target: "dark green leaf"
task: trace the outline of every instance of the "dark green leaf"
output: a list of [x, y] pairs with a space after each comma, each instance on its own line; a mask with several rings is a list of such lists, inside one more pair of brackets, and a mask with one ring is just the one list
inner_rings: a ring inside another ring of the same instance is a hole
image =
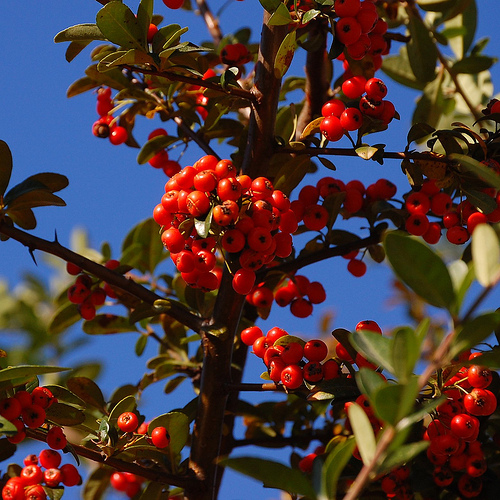
[[388, 384], [378, 390], [371, 401], [374, 410], [378, 417], [389, 424], [394, 425], [411, 412], [415, 405], [418, 392], [418, 382], [415, 377], [410, 384], [406, 385]]
[[28, 230], [34, 229], [36, 226], [36, 219], [32, 210], [30, 209], [26, 209], [22, 210], [9, 210], [9, 216], [12, 220], [12, 221], [23, 229]]
[[356, 445], [356, 441], [352, 436], [343, 442], [336, 445], [332, 451], [328, 455], [325, 461], [322, 469], [321, 486], [320, 498], [325, 498], [332, 499], [337, 498], [337, 484], [343, 470], [351, 458]]
[[109, 486], [110, 477], [115, 470], [106, 466], [102, 466], [92, 471], [87, 478], [84, 485], [82, 495], [85, 500], [101, 500], [106, 491]]
[[410, 41], [407, 45], [408, 57], [413, 73], [418, 81], [423, 82], [429, 82], [435, 79], [437, 58], [438, 54], [435, 43], [432, 38], [430, 31], [420, 18], [413, 12], [412, 8], [408, 7], [406, 9], [409, 20], [408, 25], [408, 29], [411, 37]]
[[417, 0], [417, 5], [422, 9], [426, 11], [437, 12], [444, 12], [450, 8], [450, 6], [457, 0]]
[[336, 171], [336, 167], [329, 159], [321, 157], [317, 157], [318, 159], [322, 164], [324, 166], [329, 169], [333, 171]]
[[87, 76], [78, 80], [71, 84], [67, 91], [66, 96], [69, 98], [83, 93], [93, 89], [100, 85], [93, 79]]
[[418, 442], [409, 443], [401, 446], [387, 456], [379, 468], [377, 468], [377, 473], [382, 474], [387, 473], [404, 464], [408, 463], [421, 453], [425, 451], [429, 445], [429, 441], [420, 441]]
[[45, 387], [47, 387], [57, 399], [60, 402], [67, 403], [74, 406], [76, 405], [79, 406], [84, 407], [84, 402], [74, 394], [66, 388], [62, 386], [50, 384], [46, 384]]
[[435, 128], [431, 126], [424, 122], [420, 123], [416, 123], [412, 125], [407, 135], [407, 144], [410, 145], [413, 141], [417, 142], [435, 132]]
[[259, 0], [262, 6], [267, 12], [272, 13], [278, 8], [281, 3], [279, 0]]
[[122, 71], [118, 68], [113, 68], [105, 72], [107, 73], [102, 73], [97, 70], [97, 65], [90, 65], [86, 70], [87, 76], [91, 78], [96, 82], [96, 86], [102, 85], [107, 86], [120, 90], [129, 86], [129, 82], [127, 78], [123, 75]]
[[413, 372], [416, 364], [419, 358], [420, 348], [417, 338], [413, 329], [409, 327], [401, 327], [393, 335], [392, 360], [396, 375], [401, 383], [406, 383]]
[[311, 499], [315, 499], [316, 495], [309, 479], [304, 475], [298, 474], [292, 469], [280, 463], [260, 458], [248, 457], [225, 458], [219, 461], [219, 464], [237, 471], [247, 476], [249, 476], [263, 483], [264, 487], [275, 488], [294, 494], [304, 495]]
[[168, 486], [164, 484], [156, 482], [150, 481], [146, 486], [140, 495], [139, 500], [162, 500], [162, 493], [165, 488], [168, 492]]
[[454, 341], [450, 350], [450, 359], [461, 353], [477, 345], [482, 342], [498, 328], [500, 324], [500, 312], [492, 312], [483, 314], [466, 323], [458, 333]]
[[482, 71], [486, 71], [496, 62], [496, 58], [486, 56], [482, 55], [473, 56], [465, 57], [462, 60], [458, 61], [452, 66], [451, 71], [456, 74], [465, 73], [472, 74], [476, 74]]
[[357, 331], [354, 331], [351, 336], [351, 342], [357, 350], [361, 352], [367, 359], [377, 365], [382, 367], [392, 373], [395, 371], [391, 359], [392, 358], [391, 353], [392, 348], [390, 339], [379, 334], [365, 330], [361, 330]]
[[88, 24], [81, 24], [66, 28], [57, 34], [54, 38], [54, 43], [66, 42], [81, 41], [106, 40], [106, 38], [96, 24], [86, 23]]
[[63, 199], [53, 194], [50, 191], [44, 190], [34, 190], [23, 194], [11, 200], [7, 209], [12, 209], [16, 211], [42, 206], [65, 206], [66, 204]]
[[450, 99], [446, 100], [443, 93], [442, 78], [438, 78], [427, 84], [423, 93], [417, 101], [417, 106], [415, 107], [412, 119], [412, 123], [426, 123], [430, 126], [437, 127], [442, 116], [445, 111], [447, 103], [451, 101]]
[[343, 401], [350, 401], [356, 398], [360, 394], [355, 381], [352, 379], [341, 378], [324, 381], [319, 384], [316, 384], [307, 399], [310, 401], [332, 400], [332, 402]]
[[46, 374], [51, 373], [56, 373], [70, 370], [70, 368], [66, 368], [54, 366], [32, 365], [17, 365], [19, 366], [8, 367], [0, 370], [0, 382], [13, 380], [16, 379], [29, 379], [38, 375]]
[[0, 438], [0, 461], [2, 462], [14, 455], [17, 450], [17, 446], [15, 444], [11, 443], [6, 439], [8, 438]]
[[90, 335], [104, 335], [128, 332], [136, 332], [138, 331], [135, 325], [131, 324], [128, 317], [124, 317], [111, 314], [101, 314], [89, 321], [84, 321], [82, 328], [84, 332]]
[[400, 50], [398, 55], [391, 55], [384, 57], [382, 68], [382, 71], [395, 81], [405, 86], [419, 90], [423, 90], [425, 87], [425, 83], [418, 80], [415, 76], [412, 70], [408, 57], [408, 52], [405, 44]]
[[102, 413], [106, 413], [106, 404], [102, 392], [96, 383], [90, 379], [85, 377], [72, 377], [67, 380], [67, 388], [71, 391], [86, 403], [100, 410]]
[[125, 412], [134, 412], [137, 408], [137, 404], [136, 399], [134, 395], [128, 395], [118, 402], [113, 408], [110, 413], [108, 421], [110, 425], [115, 426], [117, 425], [117, 422], [120, 415]]
[[356, 374], [356, 381], [357, 385], [362, 393], [366, 395], [370, 399], [372, 399], [378, 390], [387, 385], [387, 383], [378, 372], [372, 370], [366, 367], [361, 367]]
[[351, 424], [358, 448], [364, 465], [367, 466], [371, 463], [375, 455], [376, 441], [372, 425], [365, 411], [356, 403], [352, 403], [348, 408], [348, 415], [350, 424]]
[[65, 57], [68, 62], [70, 62], [88, 46], [91, 42], [89, 41], [72, 41], [68, 46], [65, 53]]
[[495, 199], [484, 192], [471, 189], [464, 188], [463, 190], [468, 200], [472, 205], [485, 214], [489, 214], [497, 208], [497, 204]]
[[179, 385], [187, 379], [187, 377], [183, 376], [177, 376], [179, 377], [175, 377], [168, 381], [166, 385], [165, 384], [164, 392], [165, 394], [169, 394], [175, 390]]
[[154, 4], [153, 0], [141, 0], [138, 8], [137, 15], [137, 19], [139, 26], [142, 31], [142, 35], [144, 39], [147, 39], [148, 30], [151, 23], [152, 23], [153, 9], [153, 4]]
[[189, 419], [185, 413], [178, 411], [174, 411], [159, 416], [153, 419], [148, 425], [148, 432], [150, 436], [153, 429], [158, 426], [162, 426], [166, 428], [170, 435], [171, 440], [169, 446], [170, 451], [175, 455], [179, 453], [183, 449], [187, 442], [189, 435]]
[[147, 345], [148, 337], [147, 335], [140, 335], [137, 340], [135, 346], [135, 352], [137, 356], [141, 356], [143, 353]]
[[72, 303], [66, 302], [57, 310], [49, 325], [48, 329], [48, 333], [54, 335], [58, 334], [62, 332], [72, 325], [81, 320], [81, 316], [78, 310], [77, 305]]
[[5, 141], [0, 140], [0, 195], [4, 194], [8, 186], [11, 176], [13, 163], [12, 159], [12, 155], [9, 147]]
[[96, 24], [106, 39], [115, 44], [127, 49], [137, 49], [146, 51], [146, 39], [137, 19], [132, 11], [124, 4], [118, 0], [113, 0], [100, 9], [96, 18]]
[[9, 205], [14, 199], [24, 194], [37, 190], [47, 190], [47, 187], [41, 182], [35, 179], [28, 178], [13, 187], [5, 194], [4, 201], [5, 205]]
[[46, 419], [51, 423], [61, 426], [75, 426], [84, 422], [86, 418], [84, 412], [72, 406], [59, 402], [54, 403], [46, 409]]
[[499, 190], [500, 188], [500, 176], [489, 168], [473, 158], [469, 156], [461, 154], [452, 154], [449, 159], [457, 161], [464, 169], [473, 173], [480, 179]]
[[399, 232], [389, 232], [385, 238], [384, 245], [388, 259], [398, 277], [417, 294], [430, 304], [438, 307], [451, 309], [455, 302], [455, 294], [450, 276], [446, 265], [438, 255], [426, 245], [418, 240]]
[[144, 164], [148, 162], [155, 154], [171, 145], [176, 142], [179, 141], [179, 137], [161, 135], [153, 138], [145, 143], [141, 149], [137, 157], [137, 162], [140, 164]]

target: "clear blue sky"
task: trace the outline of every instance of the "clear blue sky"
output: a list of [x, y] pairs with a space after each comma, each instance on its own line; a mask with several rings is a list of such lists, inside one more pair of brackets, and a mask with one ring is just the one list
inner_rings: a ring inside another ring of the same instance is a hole
[[[14, 159], [12, 185], [37, 172], [50, 171], [62, 173], [70, 179], [69, 187], [60, 193], [68, 207], [36, 209], [39, 226], [32, 233], [47, 239], [53, 238], [56, 229], [60, 243], [69, 245], [72, 228], [81, 227], [87, 229], [93, 245], [97, 249], [104, 240], [110, 242], [115, 256], [119, 256], [122, 239], [132, 225], [150, 216], [162, 193], [165, 180], [163, 173], [148, 166], [136, 164], [136, 151], [123, 146], [113, 147], [108, 141], [96, 139], [90, 131], [95, 118], [95, 95], [89, 93], [69, 99], [65, 97], [67, 87], [82, 74], [89, 62], [88, 49], [69, 65], [64, 58], [66, 44], [55, 44], [52, 39], [58, 31], [75, 24], [94, 21], [100, 4], [91, 0], [53, 0], [46, 2], [23, 0], [19, 2], [4, 2], [0, 19], [0, 41], [2, 45], [2, 65], [0, 138], [9, 143]], [[388, 329], [404, 320], [404, 311], [389, 307], [387, 289], [390, 277], [383, 266], [370, 265], [366, 276], [357, 280], [346, 272], [344, 259], [337, 259], [330, 263], [313, 266], [304, 272], [310, 279], [321, 279], [328, 289], [328, 301], [315, 309], [313, 316], [305, 320], [292, 319], [276, 307], [267, 321], [262, 323], [264, 330], [279, 325], [308, 339], [315, 336], [322, 313], [330, 311], [335, 315], [334, 326], [352, 329], [359, 320], [372, 318]], [[133, 383], [141, 376], [146, 359], [156, 354], [152, 347], [139, 359], [133, 353], [134, 335], [122, 335], [106, 339], [94, 338], [86, 350], [64, 360], [65, 364], [84, 358], [107, 360], [108, 353], [113, 353], [99, 381], [108, 395], [115, 386], [125, 381]], [[389, 132], [376, 134], [369, 139], [372, 143], [385, 142], [392, 149], [403, 149], [416, 94], [387, 80], [390, 96], [401, 116], [401, 122], [392, 123]], [[397, 177], [399, 186], [405, 186], [398, 162], [388, 160], [384, 166], [351, 159], [335, 160], [340, 178], [347, 180], [358, 177], [368, 183], [380, 177]], [[9, 241], [1, 243], [0, 278], [6, 279], [13, 288], [24, 270], [35, 271], [30, 254], [17, 242]], [[235, 25], [243, 19], [253, 29], [252, 42], [259, 41], [261, 9], [257, 0], [228, 3], [220, 19], [224, 34], [242, 25]], [[220, 498], [226, 500], [244, 500], [252, 498], [278, 498], [278, 491], [265, 491], [255, 482], [228, 473]], [[192, 397], [192, 393], [184, 389], [168, 397], [160, 397], [163, 383], [145, 392], [141, 410], [150, 417], [182, 405]], [[480, 12], [478, 37], [491, 36], [492, 40], [485, 51], [489, 55], [500, 55], [500, 46], [495, 17], [490, 14], [498, 8], [495, 0], [478, 1]], [[185, 38], [197, 42], [209, 39], [200, 20], [189, 13], [170, 11], [158, 0], [155, 11], [165, 16], [165, 23], [176, 22], [191, 29]], [[136, 138], [143, 143], [149, 131], [159, 126], [159, 121], [140, 120]], [[252, 359], [246, 377], [246, 381], [258, 381], [263, 366]], [[186, 166], [203, 154], [195, 148], [184, 156], [181, 163]], [[49, 272], [38, 253], [39, 272], [46, 276]], [[494, 83], [500, 75], [496, 66], [492, 71]], [[216, 12], [223, 4], [220, 0], [211, 5]], [[64, 498], [76, 498], [76, 492], [69, 490]], [[297, 73], [302, 67], [298, 59], [293, 63]], [[129, 3], [134, 10], [138, 1]], [[347, 141], [338, 144], [348, 148]], [[260, 455], [269, 456], [264, 449]]]

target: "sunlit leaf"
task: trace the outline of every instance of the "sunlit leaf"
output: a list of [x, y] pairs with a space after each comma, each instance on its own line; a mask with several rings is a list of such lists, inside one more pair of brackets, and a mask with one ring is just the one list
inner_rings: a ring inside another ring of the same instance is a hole
[[394, 373], [394, 367], [391, 360], [392, 356], [391, 355], [392, 348], [390, 339], [374, 332], [366, 330], [361, 330], [352, 332], [351, 340], [352, 344], [370, 361], [377, 365], [382, 367], [392, 373]]
[[153, 0], [141, 0], [138, 7], [137, 14], [137, 19], [139, 26], [142, 31], [142, 36], [147, 39], [148, 30], [150, 25], [152, 21], [154, 2]]
[[[274, 74], [275, 78], [279, 79], [283, 77], [288, 70], [291, 63], [297, 46], [296, 41], [296, 32], [292, 31], [286, 35], [281, 44], [277, 52], [276, 57], [274, 63]], [[284, 4], [280, 4], [284, 9], [288, 12]]]
[[183, 449], [187, 442], [189, 435], [189, 419], [185, 413], [178, 411], [174, 411], [155, 417], [148, 425], [148, 433], [150, 436], [152, 431], [155, 427], [160, 426], [165, 427], [169, 433], [171, 438], [169, 446], [170, 451], [174, 454], [178, 454]]
[[96, 24], [87, 23], [73, 26], [67, 28], [58, 33], [54, 38], [55, 43], [65, 42], [82, 41], [106, 40], [106, 38]]
[[19, 365], [5, 368], [0, 370], [0, 382], [13, 380], [18, 379], [28, 379], [38, 375], [61, 372], [70, 370], [70, 368], [66, 368], [54, 366], [32, 365]]
[[292, 22], [292, 18], [290, 12], [286, 6], [286, 5], [280, 2], [277, 7], [272, 14], [269, 20], [268, 24], [272, 26], [275, 25], [275, 26], [282, 25], [287, 25]]
[[385, 238], [384, 245], [388, 259], [398, 277], [416, 293], [430, 304], [438, 307], [450, 309], [454, 305], [455, 299], [455, 294], [452, 282], [446, 265], [438, 255], [426, 245], [418, 240], [398, 232], [389, 232]]
[[334, 449], [328, 454], [322, 469], [320, 498], [326, 498], [330, 499], [337, 498], [337, 484], [341, 474], [347, 464], [351, 458], [356, 445], [355, 438], [351, 437], [336, 445]]
[[494, 229], [489, 224], [480, 224], [476, 226], [472, 235], [472, 255], [476, 277], [479, 283], [484, 287], [493, 286], [500, 278], [500, 245], [498, 237]]
[[350, 424], [351, 424], [356, 441], [362, 460], [365, 466], [371, 463], [375, 455], [376, 441], [373, 429], [369, 419], [366, 413], [356, 402], [348, 406], [348, 415]]
[[84, 412], [72, 406], [59, 402], [55, 402], [46, 409], [46, 420], [54, 424], [61, 426], [71, 426], [78, 425], [84, 422], [86, 418]]
[[251, 477], [263, 483], [264, 487], [275, 488], [294, 494], [304, 495], [311, 499], [315, 499], [316, 495], [312, 486], [308, 478], [304, 475], [298, 474], [291, 468], [280, 463], [261, 458], [245, 456], [247, 457], [226, 458], [219, 461], [219, 464]]

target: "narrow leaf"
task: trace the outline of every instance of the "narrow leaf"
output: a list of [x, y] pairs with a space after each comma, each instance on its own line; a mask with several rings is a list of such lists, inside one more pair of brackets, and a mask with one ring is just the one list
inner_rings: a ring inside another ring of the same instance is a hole
[[0, 140], [0, 195], [4, 194], [8, 186], [11, 176], [13, 163], [12, 159], [12, 155], [9, 147], [5, 141]]
[[377, 470], [380, 475], [391, 471], [401, 465], [408, 463], [422, 452], [426, 450], [429, 445], [429, 441], [419, 441], [413, 443], [405, 444], [399, 447], [393, 453], [389, 454]]
[[494, 229], [489, 224], [480, 224], [474, 230], [472, 237], [472, 255], [474, 266], [475, 274], [478, 281], [483, 287], [488, 287], [497, 283], [500, 278], [500, 245], [498, 237]]
[[90, 335], [105, 335], [129, 332], [136, 332], [138, 331], [135, 325], [131, 324], [128, 317], [124, 317], [110, 314], [101, 314], [89, 321], [84, 321], [82, 328], [84, 332]]
[[54, 38], [55, 43], [65, 42], [84, 41], [102, 40], [106, 40], [106, 38], [96, 24], [86, 23], [88, 24], [81, 24], [66, 28], [57, 34]]
[[[286, 35], [281, 44], [276, 55], [274, 63], [274, 74], [275, 78], [279, 79], [283, 77], [286, 73], [292, 61], [296, 47], [297, 47], [296, 40], [296, 32], [292, 31]], [[280, 4], [284, 8], [288, 11], [284, 4]]]
[[17, 365], [19, 366], [8, 367], [0, 370], [0, 382], [13, 380], [16, 379], [25, 379], [34, 377], [34, 376], [51, 373], [56, 373], [70, 370], [70, 368], [66, 368], [54, 366], [32, 365]]
[[321, 498], [325, 498], [332, 499], [337, 498], [337, 484], [343, 470], [351, 458], [357, 442], [351, 437], [336, 446], [329, 454], [326, 459], [322, 469], [321, 488]]
[[460, 154], [453, 154], [449, 156], [449, 158], [456, 161], [464, 168], [469, 171], [473, 173], [479, 178], [487, 183], [496, 189], [500, 189], [500, 176], [478, 161], [474, 159], [469, 156]]
[[360, 330], [352, 332], [351, 340], [352, 344], [370, 361], [394, 374], [394, 367], [391, 360], [391, 339], [370, 331], [364, 330]]
[[371, 463], [375, 455], [376, 441], [373, 429], [369, 419], [366, 413], [356, 402], [348, 406], [348, 415], [350, 424], [351, 424], [358, 448], [364, 465], [367, 466]]
[[425, 244], [400, 232], [391, 232], [386, 235], [384, 245], [388, 259], [398, 277], [416, 293], [430, 304], [438, 307], [451, 309], [455, 301], [455, 294], [452, 282], [447, 267], [440, 257]]
[[417, 338], [413, 329], [409, 327], [405, 327], [397, 330], [393, 336], [392, 356], [392, 360], [395, 371], [395, 374], [402, 383], [406, 383], [413, 372], [414, 369], [419, 357], [420, 347], [418, 344]]

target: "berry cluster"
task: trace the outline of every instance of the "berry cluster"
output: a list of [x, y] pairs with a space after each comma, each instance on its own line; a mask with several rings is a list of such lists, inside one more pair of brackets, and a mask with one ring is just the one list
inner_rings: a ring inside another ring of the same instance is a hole
[[239, 269], [234, 272], [233, 283], [234, 290], [243, 295], [250, 293], [255, 285], [256, 271], [275, 259], [288, 257], [292, 251], [292, 234], [298, 227], [297, 219], [288, 199], [281, 191], [274, 189], [272, 183], [265, 176], [253, 179], [244, 175], [237, 176], [231, 160], [219, 160], [208, 154], [172, 177], [165, 185], [165, 193], [153, 212], [154, 219], [162, 228], [161, 239], [182, 277], [188, 285], [206, 291], [215, 290], [219, 287], [220, 273], [216, 267], [217, 259], [216, 250], [222, 250], [230, 267]]
[[[156, 153], [148, 162], [151, 166], [157, 169], [162, 169], [167, 176], [171, 177], [180, 171], [181, 167], [177, 161], [170, 160], [168, 152], [166, 149], [162, 149]], [[152, 131], [148, 136], [148, 140], [161, 136], [167, 136], [168, 134], [166, 130], [162, 128], [159, 128]]]
[[[23, 441], [26, 436], [26, 428], [33, 429], [39, 428], [44, 424], [46, 416], [46, 409], [58, 401], [47, 387], [35, 387], [31, 393], [24, 390], [19, 390], [11, 397], [7, 397], [0, 400], [0, 415], [11, 422], [17, 429], [17, 433], [6, 438], [13, 444], [17, 444]], [[63, 449], [67, 443], [63, 430], [57, 426], [53, 426], [48, 431], [46, 438], [47, 444], [53, 449]]]
[[125, 143], [128, 138], [128, 133], [126, 129], [120, 125], [116, 125], [116, 121], [110, 112], [115, 108], [111, 97], [111, 88], [107, 87], [100, 87], [97, 92], [97, 112], [100, 118], [93, 124], [92, 131], [95, 136], [101, 138], [108, 138], [112, 145], [119, 145]]
[[[405, 207], [409, 215], [405, 223], [406, 230], [411, 234], [417, 236], [422, 236], [424, 240], [430, 244], [435, 244], [440, 240], [442, 227], [446, 228], [446, 237], [449, 242], [459, 245], [468, 241], [475, 227], [482, 223], [495, 223], [500, 222], [500, 194], [494, 188], [484, 188], [483, 193], [495, 200], [497, 208], [487, 214], [479, 211], [467, 200], [463, 200], [455, 204], [452, 196], [438, 186], [434, 180], [427, 179], [423, 184], [420, 190], [411, 192], [406, 198]], [[496, 164], [500, 173], [500, 165], [494, 160], [488, 160], [488, 164]], [[438, 217], [440, 222], [428, 220], [430, 215]]]
[[[491, 370], [477, 364], [463, 368], [445, 382], [443, 393], [447, 396], [447, 400], [437, 407], [434, 417], [425, 430], [424, 438], [431, 443], [427, 451], [427, 457], [434, 466], [433, 477], [435, 484], [439, 487], [443, 488], [455, 483], [461, 495], [465, 498], [471, 498], [479, 495], [482, 488], [482, 482], [481, 478], [487, 470], [487, 465], [478, 436], [486, 418], [494, 412], [497, 406], [497, 399], [494, 393], [487, 389], [491, 384], [493, 377]], [[474, 353], [470, 355], [469, 360], [479, 360], [480, 353]]]
[[345, 45], [345, 50], [348, 56], [354, 60], [360, 60], [369, 55], [375, 58], [387, 53], [389, 48], [384, 36], [387, 30], [387, 23], [383, 20], [379, 18], [374, 2], [367, 0], [363, 1], [357, 0], [335, 0], [334, 5], [335, 13], [340, 17], [335, 25], [335, 35], [338, 41]]
[[[67, 294], [70, 302], [77, 304], [79, 313], [84, 320], [92, 320], [96, 314], [96, 308], [105, 304], [106, 297], [115, 298], [117, 297], [114, 291], [110, 285], [105, 282], [102, 287], [99, 280], [95, 280], [89, 275], [83, 272], [80, 267], [68, 261], [66, 268], [68, 273], [76, 277], [75, 283], [69, 287]], [[116, 269], [120, 266], [120, 262], [114, 259], [110, 259], [104, 265], [109, 269]]]
[[[197, 85], [188, 85], [187, 89], [189, 93], [194, 95], [195, 103], [195, 108], [196, 112], [200, 115], [203, 120], [205, 120], [208, 114], [207, 106], [209, 101], [208, 97], [204, 95], [204, 89]], [[217, 76], [213, 69], [209, 68], [202, 76], [202, 80], [206, 80]]]
[[277, 384], [281, 383], [287, 390], [297, 389], [304, 384], [314, 385], [324, 380], [329, 380], [340, 376], [340, 365], [333, 359], [326, 359], [328, 355], [328, 347], [321, 339], [315, 339], [305, 342], [301, 339], [290, 335], [284, 329], [277, 327], [271, 328], [265, 336], [258, 326], [253, 326], [243, 330], [240, 335], [241, 340], [245, 345], [252, 346], [252, 350], [255, 355], [263, 360], [267, 368], [269, 378]]
[[327, 140], [335, 142], [341, 139], [346, 133], [360, 129], [367, 117], [379, 120], [386, 124], [390, 123], [396, 113], [395, 108], [391, 101], [384, 100], [387, 94], [387, 87], [381, 79], [373, 77], [367, 80], [364, 76], [353, 76], [342, 83], [342, 92], [349, 101], [347, 107], [343, 100], [334, 98], [326, 102], [322, 108], [323, 119], [320, 125], [320, 131]]
[[119, 471], [112, 474], [110, 478], [110, 484], [115, 490], [126, 494], [128, 498], [133, 498], [141, 489], [142, 484], [145, 480], [143, 478], [137, 475], [127, 472], [123, 472]]
[[62, 457], [59, 452], [52, 449], [43, 449], [38, 456], [35, 454], [28, 455], [24, 460], [24, 466], [21, 470], [19, 476], [10, 476], [2, 490], [2, 500], [43, 500], [47, 499], [47, 494], [44, 488], [44, 485], [49, 488], [56, 488], [62, 485], [69, 487], [75, 486], [81, 484], [81, 477], [76, 467], [72, 464], [65, 464], [61, 466]]

